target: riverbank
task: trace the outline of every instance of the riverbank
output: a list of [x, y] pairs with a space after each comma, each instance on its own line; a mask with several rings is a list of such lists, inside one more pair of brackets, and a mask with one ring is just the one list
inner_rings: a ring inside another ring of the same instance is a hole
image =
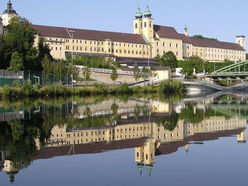
[[128, 84], [116, 85], [109, 86], [96, 84], [93, 86], [88, 86], [69, 88], [61, 84], [51, 85], [47, 86], [43, 88], [39, 88], [38, 86], [33, 87], [30, 83], [25, 83], [23, 87], [11, 87], [7, 85], [0, 89], [0, 94], [1, 98], [6, 99], [15, 99], [28, 98], [51, 97], [80, 96], [84, 96], [84, 97], [88, 96], [111, 95], [128, 95], [151, 94], [157, 94], [178, 95], [182, 95], [185, 93], [185, 89], [184, 85], [180, 82], [172, 80], [166, 80], [157, 85], [147, 85], [142, 87], [138, 86], [129, 88]]

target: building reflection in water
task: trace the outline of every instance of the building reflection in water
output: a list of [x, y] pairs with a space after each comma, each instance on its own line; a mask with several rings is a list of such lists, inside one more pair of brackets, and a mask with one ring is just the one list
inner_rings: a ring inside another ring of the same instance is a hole
[[[135, 160], [140, 175], [141, 175], [146, 167], [149, 176], [151, 176], [156, 156], [168, 154], [175, 152], [181, 147], [185, 147], [187, 153], [189, 150], [189, 145], [194, 142], [199, 144], [203, 141], [216, 139], [221, 137], [237, 135], [237, 142], [242, 143], [246, 143], [246, 119], [241, 119], [237, 117], [231, 118], [219, 115], [212, 115], [203, 119], [199, 122], [195, 123], [190, 122], [182, 117], [180, 117], [181, 108], [186, 106], [180, 106], [175, 109], [174, 105], [157, 101], [135, 101], [131, 100], [126, 103], [120, 102], [110, 102], [108, 101], [92, 105], [89, 110], [88, 107], [77, 107], [77, 114], [73, 115], [73, 120], [80, 120], [93, 123], [90, 127], [80, 128], [69, 128], [67, 124], [55, 126], [51, 129], [51, 137], [45, 141], [45, 145], [37, 138], [35, 142], [38, 153], [34, 159], [45, 159], [57, 156], [63, 156], [79, 154], [99, 153], [111, 150], [118, 149], [135, 148]], [[9, 179], [12, 184], [14, 177], [23, 166], [16, 168], [8, 157], [8, 152], [1, 152], [1, 169], [9, 175]], [[102, 116], [107, 116], [111, 114], [111, 120], [109, 116], [106, 123], [103, 125], [94, 125], [94, 118], [100, 117], [100, 123]], [[195, 106], [192, 111], [196, 113]]]

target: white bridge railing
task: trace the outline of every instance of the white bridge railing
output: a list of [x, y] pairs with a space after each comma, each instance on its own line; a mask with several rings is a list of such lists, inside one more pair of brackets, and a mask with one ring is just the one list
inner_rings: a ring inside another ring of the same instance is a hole
[[12, 71], [2, 70], [0, 70], [0, 77], [5, 78], [13, 78], [22, 79], [24, 76], [24, 72], [23, 71], [16, 73]]

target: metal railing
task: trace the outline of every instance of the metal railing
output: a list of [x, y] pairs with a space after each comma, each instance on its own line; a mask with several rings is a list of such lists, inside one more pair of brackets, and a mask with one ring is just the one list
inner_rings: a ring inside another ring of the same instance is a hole
[[10, 78], [23, 79], [24, 75], [24, 72], [22, 71], [16, 73], [12, 71], [2, 70], [0, 70], [0, 77], [6, 78]]

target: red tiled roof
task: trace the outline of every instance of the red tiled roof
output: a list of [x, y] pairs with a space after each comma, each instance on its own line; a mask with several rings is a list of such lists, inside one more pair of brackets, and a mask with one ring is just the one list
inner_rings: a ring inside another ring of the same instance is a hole
[[160, 37], [169, 38], [177, 39], [181, 39], [180, 35], [179, 35], [175, 29], [176, 28], [166, 26], [154, 25], [154, 30]]
[[163, 143], [159, 146], [158, 151], [158, 155], [170, 154], [176, 152], [178, 149], [179, 148], [188, 144], [192, 141], [206, 141], [213, 140], [217, 139], [221, 137], [228, 137], [234, 135], [240, 134], [241, 132], [245, 130], [245, 128], [239, 128], [241, 129], [228, 130], [209, 133], [200, 133], [188, 138], [184, 139], [181, 141], [174, 142], [168, 143]]
[[234, 50], [245, 51], [239, 44], [226, 42], [210, 40], [208, 39], [199, 39], [191, 37], [188, 37], [183, 34], [178, 33], [175, 29], [176, 28], [171, 27], [156, 25], [154, 25], [154, 30], [160, 37], [165, 38], [180, 39], [185, 43], [190, 43], [194, 45], [195, 46], [203, 47], [216, 48], [227, 49]]
[[112, 150], [128, 149], [129, 148], [141, 147], [145, 144], [146, 138], [139, 138], [137, 139], [133, 139], [117, 141], [113, 141], [108, 143], [104, 142], [97, 143], [81, 144], [75, 144], [74, 147], [74, 153], [73, 155], [71, 150], [72, 146], [73, 145], [67, 145], [63, 146], [46, 148], [39, 151], [35, 159], [49, 159], [58, 156], [78, 155], [79, 154], [91, 154], [100, 153]]
[[246, 50], [239, 45], [240, 44], [232, 43], [224, 42], [212, 40], [207, 39], [203, 39], [193, 38], [191, 37], [190, 39], [193, 45], [196, 46], [202, 47], [219, 48], [224, 49], [237, 50], [244, 51]]
[[192, 42], [189, 37], [188, 37], [184, 34], [179, 34], [180, 37], [184, 43], [188, 43], [191, 44]]
[[129, 43], [146, 44], [146, 42], [141, 35], [125, 33], [111, 32], [101, 31], [91, 30], [77, 29], [73, 28], [57, 27], [47, 26], [37, 25], [33, 25], [33, 27], [37, 32], [38, 35], [45, 36], [56, 37], [69, 38], [69, 35], [67, 30], [73, 30], [74, 32], [73, 37], [76, 39], [94, 40], [99, 41], [104, 41], [108, 39], [112, 41]]

